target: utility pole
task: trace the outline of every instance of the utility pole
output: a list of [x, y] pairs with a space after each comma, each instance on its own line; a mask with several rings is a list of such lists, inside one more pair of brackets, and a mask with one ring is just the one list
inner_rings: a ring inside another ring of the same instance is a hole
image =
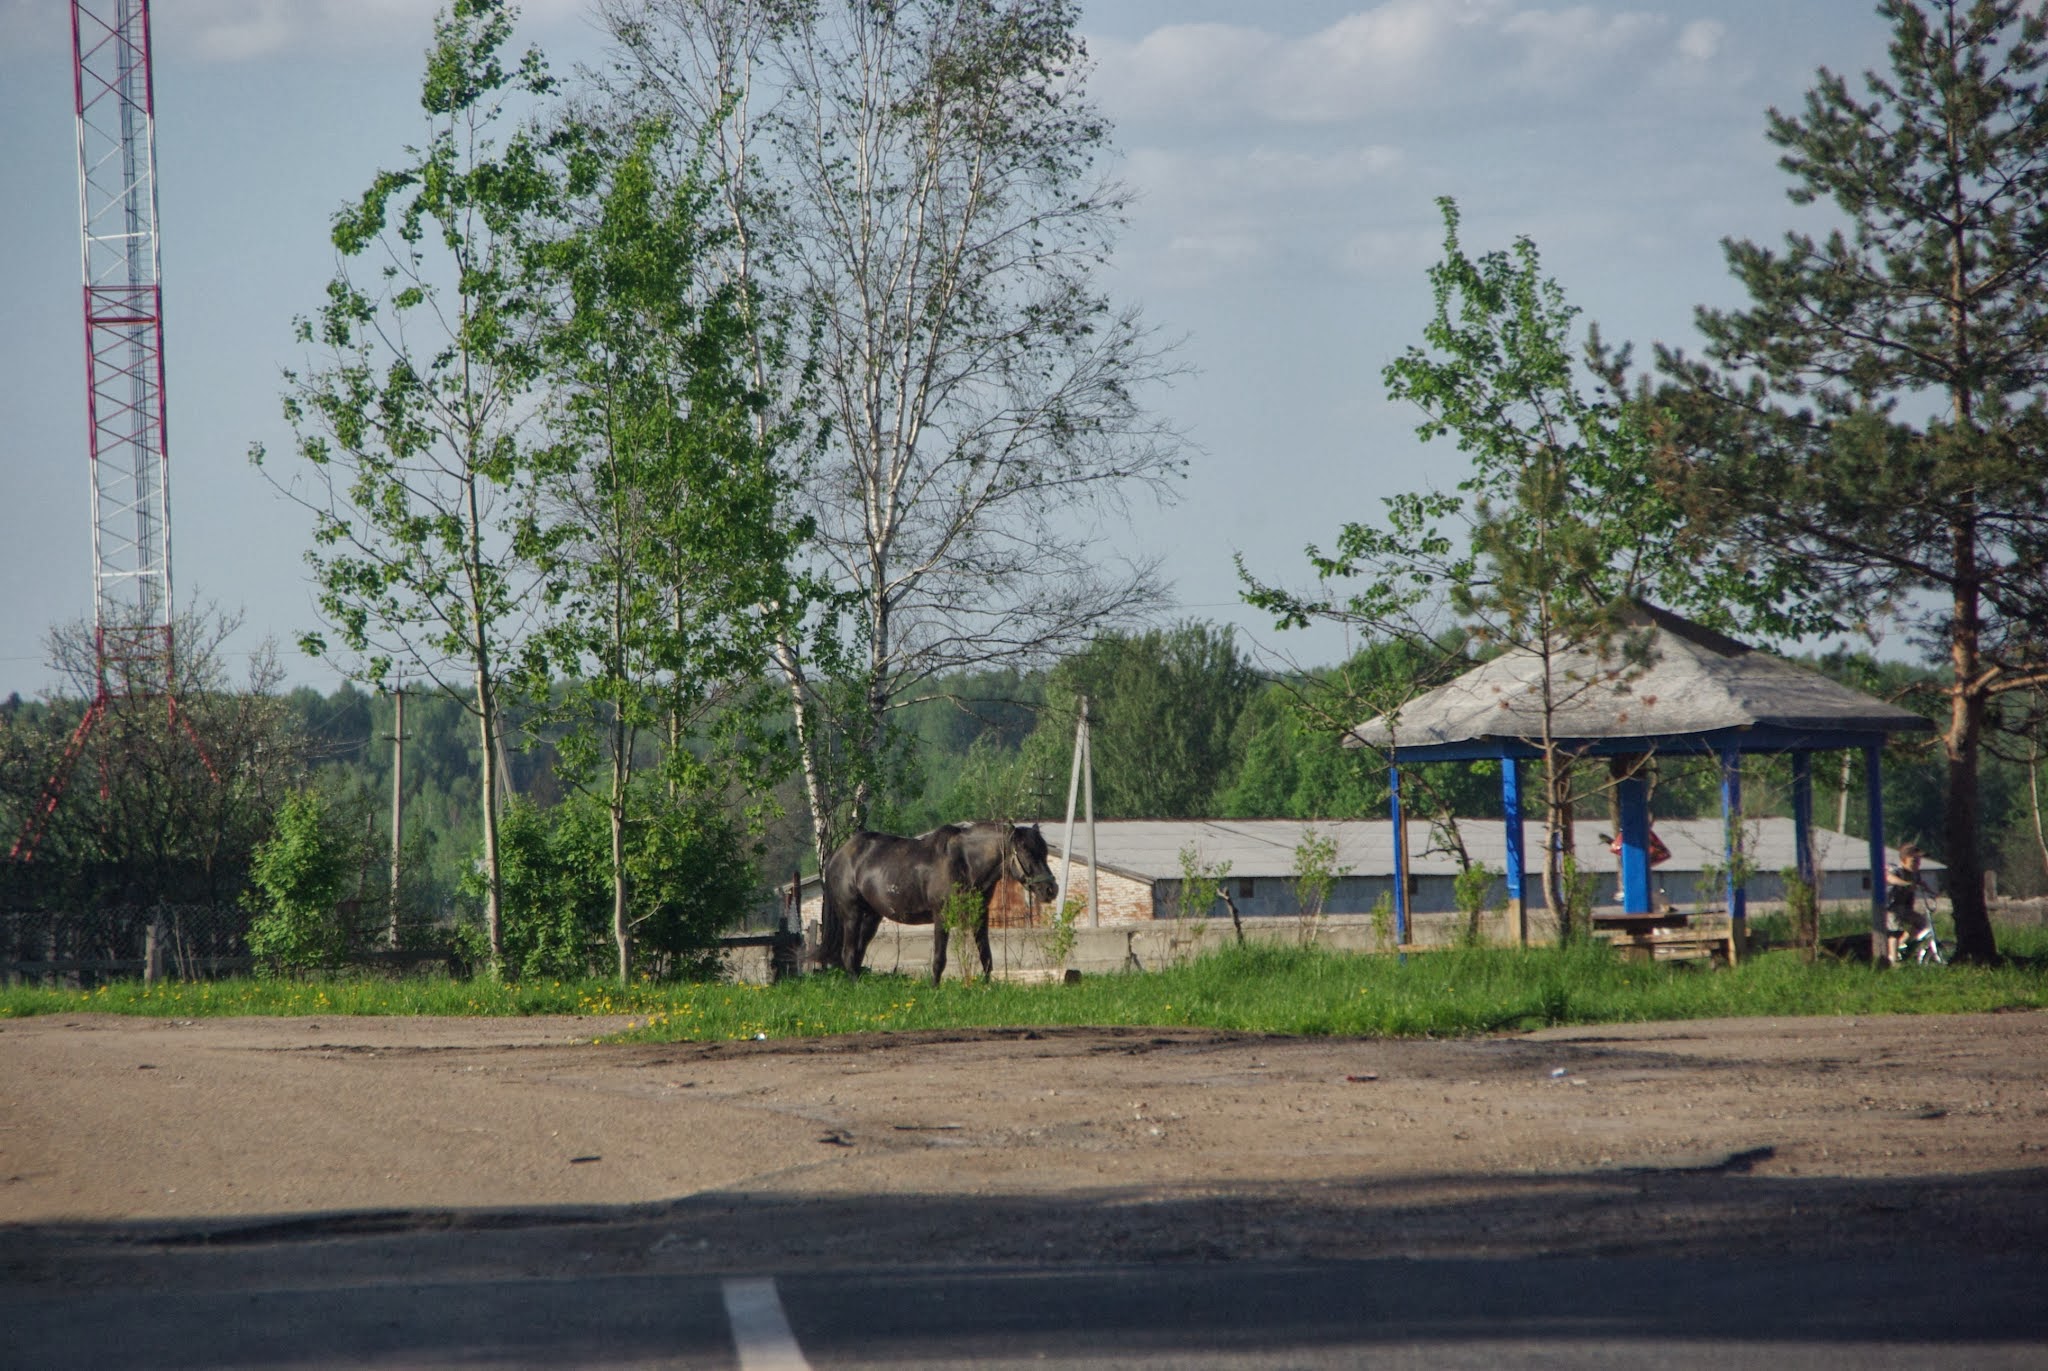
[[1059, 887], [1059, 898], [1062, 910], [1068, 897], [1072, 863], [1074, 826], [1077, 791], [1083, 795], [1088, 844], [1090, 926], [1100, 926], [1097, 855], [1093, 797], [1089, 700], [1083, 695], [1080, 699], [1063, 841], [1063, 864]]
[[388, 940], [391, 948], [397, 950], [400, 940], [400, 903], [402, 856], [403, 784], [404, 780], [403, 747], [407, 736], [404, 727], [404, 688], [401, 682], [394, 687], [394, 726], [389, 738], [393, 745], [393, 769], [390, 866], [390, 894]]

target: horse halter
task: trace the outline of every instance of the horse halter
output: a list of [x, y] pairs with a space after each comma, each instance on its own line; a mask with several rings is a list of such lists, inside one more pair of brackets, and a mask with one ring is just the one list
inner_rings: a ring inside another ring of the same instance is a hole
[[1029, 893], [1031, 881], [1024, 867], [1018, 849], [1018, 834], [1020, 830], [1016, 825], [1006, 825], [1000, 868]]

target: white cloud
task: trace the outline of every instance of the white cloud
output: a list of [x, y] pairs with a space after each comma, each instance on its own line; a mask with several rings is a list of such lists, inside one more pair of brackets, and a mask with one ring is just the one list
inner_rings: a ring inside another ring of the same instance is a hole
[[1308, 149], [1264, 145], [1234, 152], [1142, 146], [1129, 154], [1125, 177], [1138, 194], [1136, 221], [1148, 227], [1137, 235], [1146, 242], [1144, 273], [1153, 284], [1179, 288], [1205, 286], [1230, 276], [1271, 269], [1303, 253], [1322, 258], [1355, 212], [1357, 201], [1397, 175], [1405, 162], [1399, 148], [1368, 144], [1350, 147]]
[[1366, 144], [1329, 150], [1309, 150], [1261, 145], [1246, 151], [1175, 150], [1151, 145], [1134, 148], [1126, 160], [1126, 177], [1148, 208], [1211, 204], [1245, 205], [1264, 198], [1281, 197], [1297, 202], [1309, 195], [1345, 192], [1398, 171], [1406, 160], [1400, 148], [1382, 144]]
[[1199, 288], [1237, 277], [1288, 270], [1304, 261], [1329, 261], [1356, 219], [1360, 202], [1388, 196], [1407, 168], [1403, 150], [1383, 144], [1330, 145], [1314, 147], [1265, 142], [1246, 149], [1216, 150], [1203, 144], [1179, 149], [1148, 145], [1133, 149], [1125, 164], [1125, 178], [1137, 193], [1132, 246], [1139, 250], [1122, 258], [1153, 287]]
[[1515, 0], [1384, 0], [1305, 36], [1288, 36], [1261, 28], [1210, 23], [1162, 26], [1135, 42], [1106, 39], [1090, 43], [1101, 63], [1094, 87], [1113, 111], [1128, 118], [1195, 118], [1218, 122], [1248, 117], [1281, 122], [1337, 122], [1380, 112], [1494, 104], [1503, 99], [1575, 99], [1648, 83], [1670, 63], [1683, 62], [1696, 70], [1720, 61], [1725, 31], [1716, 21], [1678, 22], [1666, 16], [1586, 3], [1550, 10]]
[[1441, 256], [1442, 230], [1417, 229], [1364, 231], [1352, 235], [1341, 244], [1335, 256], [1339, 267], [1351, 276], [1368, 279], [1391, 277], [1403, 280], [1413, 280]]
[[[429, 40], [433, 15], [446, 7], [446, 0], [191, 0], [178, 11], [179, 27], [171, 30], [160, 17], [161, 42], [174, 43], [203, 60], [235, 63], [283, 52], [353, 50], [421, 50]], [[519, 35], [553, 27], [582, 14], [581, 0], [528, 0], [520, 6]]]
[[[160, 55], [217, 64], [243, 63], [277, 55], [305, 53], [420, 53], [430, 40], [432, 17], [448, 0], [186, 0], [156, 4], [151, 13], [152, 39]], [[70, 47], [69, 9], [64, 0], [0, 0], [0, 59], [27, 55], [42, 61]], [[588, 24], [584, 0], [526, 0], [521, 6], [515, 42]], [[96, 0], [110, 14], [113, 0]]]
[[1719, 56], [1726, 37], [1726, 26], [1718, 21], [1700, 20], [1687, 24], [1680, 33], [1676, 46], [1677, 53], [1684, 60], [1695, 62], [1709, 62]]
[[1204, 228], [1175, 234], [1126, 263], [1137, 270], [1149, 287], [1198, 290], [1256, 269], [1271, 256], [1271, 246], [1257, 231], [1224, 227]]

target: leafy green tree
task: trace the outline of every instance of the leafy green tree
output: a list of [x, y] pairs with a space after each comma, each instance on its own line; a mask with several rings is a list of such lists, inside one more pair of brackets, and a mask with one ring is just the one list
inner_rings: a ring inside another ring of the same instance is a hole
[[901, 709], [896, 716], [913, 773], [905, 777], [902, 802], [878, 804], [871, 819], [878, 826], [900, 832], [923, 832], [941, 823], [962, 819], [1027, 820], [1051, 814], [1064, 792], [1054, 795], [1067, 774], [1062, 760], [1057, 778], [1044, 768], [1054, 759], [1022, 756], [1022, 743], [1033, 731], [1044, 700], [1044, 673], [1007, 669], [953, 672], [935, 681], [924, 698]]
[[359, 888], [364, 862], [364, 834], [357, 806], [335, 805], [316, 790], [304, 790], [287, 796], [277, 811], [272, 834], [255, 850], [248, 903], [257, 912], [247, 933], [250, 952], [284, 966], [305, 969], [332, 964], [364, 945], [371, 921], [365, 919], [360, 905], [344, 900], [352, 887]]
[[[161, 901], [233, 907], [245, 887], [253, 851], [268, 834], [276, 808], [300, 781], [304, 760], [302, 740], [278, 691], [283, 672], [270, 644], [251, 654], [239, 680], [227, 671], [225, 643], [239, 627], [239, 617], [208, 607], [187, 607], [173, 622], [179, 653], [176, 697], [163, 694], [160, 681], [111, 681], [115, 697], [70, 760], [66, 786], [30, 862], [0, 862], [0, 904], [14, 908], [90, 909]], [[0, 824], [11, 842], [32, 807], [50, 800], [46, 787], [100, 686], [96, 628], [90, 620], [55, 627], [48, 638], [48, 660], [65, 685], [36, 711], [18, 713], [0, 733]]]
[[[520, 634], [529, 585], [517, 544], [530, 503], [534, 458], [528, 435], [539, 363], [533, 333], [547, 306], [545, 284], [529, 269], [534, 226], [558, 213], [559, 186], [542, 140], [522, 130], [495, 144], [491, 131], [515, 98], [544, 95], [552, 86], [536, 50], [508, 68], [499, 55], [510, 34], [511, 10], [502, 0], [455, 0], [437, 19], [420, 93], [432, 134], [404, 168], [379, 173], [363, 197], [336, 216], [331, 237], [342, 262], [318, 314], [297, 325], [302, 343], [325, 350], [326, 359], [304, 373], [287, 372], [285, 406], [305, 468], [278, 486], [308, 505], [315, 517], [315, 547], [309, 553], [323, 614], [337, 640], [338, 662], [355, 679], [382, 686], [399, 670], [465, 705], [479, 730], [485, 917], [492, 973], [503, 968], [497, 826], [504, 679]], [[330, 656], [328, 636], [309, 632], [301, 643], [311, 655]]]
[[684, 146], [713, 148], [732, 234], [723, 261], [769, 308], [813, 324], [811, 349], [827, 438], [803, 487], [818, 525], [809, 564], [840, 593], [809, 635], [785, 634], [777, 663], [790, 692], [817, 852], [867, 822], [903, 777], [897, 713], [935, 695], [938, 679], [963, 667], [1032, 663], [1104, 629], [1130, 625], [1161, 598], [1150, 571], [1101, 557], [1097, 531], [1135, 492], [1162, 491], [1181, 468], [1178, 438], [1142, 408], [1143, 390], [1172, 371], [1166, 351], [1133, 311], [1114, 306], [1096, 280], [1126, 197], [1099, 172], [1111, 131], [1085, 94], [1086, 62], [1074, 0], [831, 0], [803, 5], [604, 0], [599, 8], [629, 67], [628, 108], [659, 107]]
[[[788, 564], [809, 526], [786, 511], [785, 484], [773, 458], [781, 429], [758, 430], [755, 421], [769, 403], [747, 380], [748, 313], [733, 284], [705, 285], [705, 256], [720, 235], [705, 223], [712, 196], [692, 167], [666, 179], [654, 155], [662, 132], [653, 126], [610, 138], [586, 127], [572, 161], [572, 192], [589, 206], [576, 230], [549, 244], [541, 261], [565, 285], [568, 308], [543, 334], [544, 373], [559, 395], [531, 540], [551, 618], [529, 643], [521, 682], [540, 705], [537, 723], [566, 725], [555, 737], [563, 779], [600, 797], [609, 818], [612, 933], [621, 983], [632, 975], [634, 923], [629, 885], [628, 830], [686, 793], [719, 792], [735, 781], [757, 796], [773, 786], [772, 753], [745, 723], [744, 703], [759, 691], [769, 645], [803, 610]], [[665, 792], [634, 784], [649, 737], [660, 739]]]
[[1194, 817], [1206, 813], [1233, 765], [1232, 742], [1238, 719], [1262, 686], [1258, 673], [1239, 652], [1231, 629], [1190, 621], [1169, 630], [1106, 635], [1056, 666], [1048, 678], [1045, 711], [1024, 752], [1029, 774], [1066, 779], [1081, 696], [1089, 700], [1098, 814], [1114, 817]]
[[[1537, 711], [1546, 832], [1543, 890], [1563, 936], [1574, 936], [1562, 862], [1571, 850], [1572, 813], [1586, 786], [1573, 749], [1554, 732], [1558, 713], [1589, 693], [1613, 688], [1628, 671], [1627, 606], [1633, 595], [1674, 569], [1655, 560], [1675, 512], [1648, 484], [1649, 442], [1638, 411], [1610, 393], [1590, 396], [1583, 390], [1572, 343], [1576, 315], [1554, 280], [1543, 277], [1535, 244], [1523, 237], [1511, 249], [1472, 259], [1461, 249], [1455, 203], [1441, 201], [1446, 226], [1445, 259], [1430, 271], [1437, 309], [1421, 348], [1411, 348], [1384, 371], [1390, 397], [1413, 401], [1426, 415], [1417, 433], [1427, 441], [1450, 435], [1473, 462], [1463, 489], [1471, 498], [1470, 561], [1449, 583], [1449, 603], [1479, 645], [1531, 654], [1536, 663]], [[1583, 676], [1562, 667], [1561, 656], [1589, 644], [1618, 665]]]
[[[408, 693], [404, 729], [403, 839], [400, 898], [401, 938], [446, 938], [436, 928], [458, 917], [458, 892], [480, 849], [477, 730], [463, 703], [432, 692]], [[385, 819], [392, 793], [394, 709], [391, 695], [372, 695], [346, 681], [326, 695], [303, 686], [284, 697], [295, 727], [302, 734], [312, 782], [333, 800], [374, 808], [382, 853], [388, 861], [390, 834]], [[518, 776], [512, 789], [545, 804], [558, 797], [545, 744], [530, 741], [527, 750], [507, 757]]]
[[[507, 965], [522, 978], [583, 977], [606, 962], [615, 924], [610, 858], [613, 840], [608, 805], [580, 795], [546, 811], [520, 799], [507, 807], [504, 837]], [[684, 804], [655, 809], [627, 834], [629, 912], [642, 968], [664, 978], [701, 977], [715, 972], [720, 934], [740, 920], [754, 894], [755, 871], [747, 857], [746, 835], [719, 803], [695, 798]], [[477, 892], [481, 877], [472, 874], [471, 889]]]
[[[1451, 438], [1470, 464], [1455, 492], [1408, 493], [1386, 501], [1384, 525], [1347, 524], [1332, 555], [1308, 551], [1324, 590], [1303, 596], [1247, 578], [1249, 602], [1273, 611], [1283, 625], [1333, 618], [1423, 652], [1451, 645], [1379, 717], [1394, 718], [1403, 703], [1468, 667], [1467, 646], [1529, 653], [1538, 664], [1539, 734], [1546, 832], [1543, 892], [1564, 936], [1573, 934], [1562, 863], [1569, 851], [1573, 809], [1589, 792], [1586, 770], [1552, 725], [1559, 712], [1588, 691], [1610, 689], [1634, 668], [1638, 641], [1625, 630], [1627, 603], [1644, 593], [1693, 602], [1703, 581], [1669, 552], [1679, 511], [1655, 482], [1647, 407], [1620, 392], [1628, 354], [1608, 355], [1595, 332], [1575, 347], [1577, 315], [1527, 239], [1474, 259], [1460, 244], [1458, 207], [1446, 197], [1444, 257], [1429, 272], [1435, 305], [1422, 342], [1384, 368], [1389, 396], [1414, 403], [1425, 416], [1417, 431], [1425, 441]], [[1573, 646], [1596, 646], [1615, 668], [1581, 676], [1558, 661]], [[1347, 580], [1359, 585], [1341, 598], [1328, 587]], [[1463, 539], [1446, 530], [1453, 521], [1464, 524]]]
[[1745, 568], [1752, 616], [1785, 631], [1834, 631], [1892, 624], [1947, 669], [1945, 842], [1961, 959], [1986, 962], [1997, 955], [1982, 891], [1984, 749], [2002, 698], [2032, 691], [2048, 678], [2048, 469], [2039, 458], [2048, 436], [2048, 123], [2041, 98], [2048, 20], [2021, 0], [1885, 0], [1876, 9], [1892, 29], [1888, 73], [1866, 73], [1860, 96], [1843, 77], [1823, 68], [1800, 113], [1767, 116], [1796, 205], [1828, 202], [1847, 224], [1820, 237], [1792, 232], [1778, 251], [1740, 240], [1725, 245], [1730, 269], [1751, 298], [1747, 309], [1699, 311], [1705, 359], [1663, 354], [1680, 419], [1671, 434], [1676, 470], [1708, 546], [1699, 556]]
[[[1420, 645], [1389, 638], [1365, 648], [1342, 665], [1270, 683], [1241, 715], [1232, 748], [1235, 764], [1213, 807], [1224, 817], [1286, 817], [1308, 820], [1383, 816], [1389, 811], [1388, 769], [1381, 751], [1346, 743], [1359, 722], [1398, 708], [1416, 693], [1417, 682], [1441, 678], [1450, 663], [1464, 663], [1455, 641]], [[1404, 802], [1411, 812], [1451, 825], [1459, 817], [1496, 816], [1499, 804], [1498, 775], [1481, 766], [1437, 763], [1404, 769]]]

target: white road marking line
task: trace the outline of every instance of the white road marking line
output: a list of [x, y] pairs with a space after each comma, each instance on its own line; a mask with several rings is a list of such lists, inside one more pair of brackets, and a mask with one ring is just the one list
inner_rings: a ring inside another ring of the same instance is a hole
[[740, 1371], [812, 1371], [790, 1329], [773, 1278], [728, 1279], [722, 1282], [723, 1299], [738, 1356]]

